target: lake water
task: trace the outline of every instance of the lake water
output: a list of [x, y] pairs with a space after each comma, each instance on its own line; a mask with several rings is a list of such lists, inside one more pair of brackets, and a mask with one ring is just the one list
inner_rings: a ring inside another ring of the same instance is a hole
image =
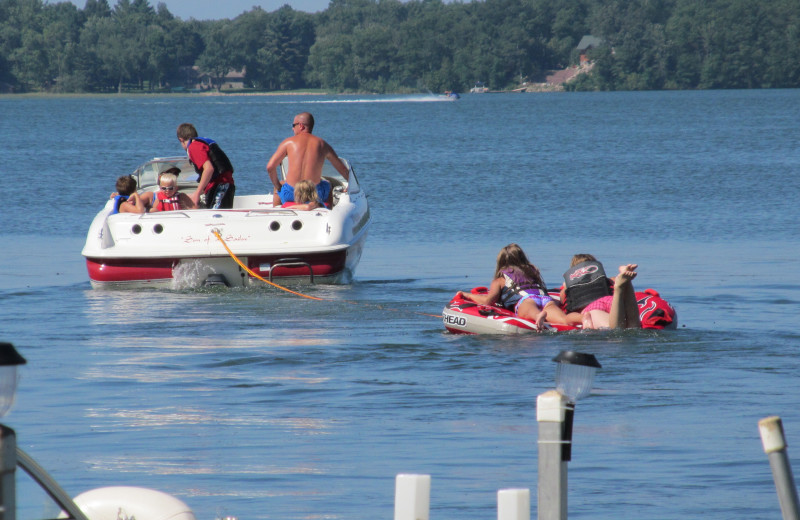
[[[504, 487], [530, 488], [535, 519], [537, 471], [535, 396], [553, 387], [554, 355], [565, 348], [593, 353], [602, 364], [591, 396], [578, 404], [569, 479], [569, 514], [574, 519], [773, 519], [781, 515], [769, 466], [758, 435], [757, 420], [775, 414], [782, 416], [792, 456], [800, 442], [800, 301], [798, 201], [800, 197], [800, 90], [468, 95], [453, 103], [430, 97], [316, 96], [196, 97], [192, 96], [36, 98], [0, 97], [0, 135], [4, 144], [0, 265], [0, 341], [12, 342], [25, 358], [16, 406], [3, 421], [17, 431], [18, 442], [73, 495], [104, 485], [135, 485], [163, 490], [187, 502], [200, 520], [234, 516], [242, 520], [391, 519], [396, 473], [431, 474], [431, 519], [496, 519], [496, 491]], [[161, 291], [92, 291], [80, 252], [88, 225], [113, 188], [115, 179], [150, 157], [181, 154], [174, 128], [186, 120], [220, 143], [234, 162], [238, 194], [263, 192], [267, 187], [266, 161], [281, 139], [290, 135], [292, 116], [307, 109], [317, 117], [316, 131], [352, 162], [370, 198], [374, 222], [353, 284], [300, 288], [327, 301], [302, 299], [270, 289]], [[551, 285], [557, 284], [573, 253], [592, 252], [611, 268], [626, 262], [640, 263], [636, 288], [654, 287], [678, 309], [679, 331], [548, 334], [519, 337], [469, 337], [446, 334], [437, 315], [455, 291], [489, 283], [498, 249], [511, 241], [520, 243]], [[34, 494], [21, 486], [20, 502]]]

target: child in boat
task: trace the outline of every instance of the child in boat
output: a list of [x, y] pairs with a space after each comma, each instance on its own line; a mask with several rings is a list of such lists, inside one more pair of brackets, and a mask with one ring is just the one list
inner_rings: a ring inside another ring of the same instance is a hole
[[136, 191], [137, 184], [135, 179], [130, 175], [126, 175], [118, 178], [115, 186], [117, 191], [111, 194], [110, 198], [114, 200], [114, 208], [110, 214], [121, 213], [145, 213], [145, 207], [143, 201]]
[[636, 277], [637, 264], [627, 264], [619, 267], [619, 273], [614, 280], [607, 278], [602, 265], [592, 254], [578, 254], [572, 257], [570, 268], [564, 274], [565, 283], [561, 288], [560, 297], [563, 308], [571, 325], [582, 324], [584, 329], [617, 328], [642, 328], [632, 279]]
[[542, 329], [546, 320], [552, 323], [564, 324], [568, 323], [567, 317], [556, 302], [547, 294], [546, 286], [537, 267], [531, 263], [519, 245], [513, 243], [504, 247], [498, 254], [494, 278], [486, 294], [475, 294], [459, 291], [461, 297], [483, 305], [492, 305], [496, 303], [504, 308], [511, 310], [522, 318], [535, 322], [538, 329]]
[[296, 210], [311, 210], [323, 206], [321, 205], [316, 187], [310, 180], [301, 180], [294, 186], [294, 202], [287, 202], [282, 205], [282, 207], [290, 207]]
[[166, 172], [159, 175], [159, 190], [154, 193], [150, 212], [168, 211], [186, 209], [196, 209], [196, 206], [191, 198], [186, 194], [178, 191], [176, 174]]

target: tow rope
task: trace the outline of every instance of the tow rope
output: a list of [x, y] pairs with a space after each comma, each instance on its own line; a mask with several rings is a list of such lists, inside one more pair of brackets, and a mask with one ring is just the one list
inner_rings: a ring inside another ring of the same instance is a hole
[[[231, 258], [244, 270], [251, 276], [265, 283], [283, 291], [308, 299], [322, 301], [335, 301], [335, 300], [317, 297], [308, 295], [294, 291], [270, 281], [257, 274], [244, 264], [233, 252], [228, 246], [222, 237], [218, 229], [214, 227], [211, 231], [221, 243]], [[438, 318], [443, 316], [419, 312], [411, 311], [416, 314]], [[361, 303], [344, 300], [339, 300], [345, 303], [356, 305], [370, 305]], [[396, 310], [385, 308], [380, 305], [372, 305], [383, 310]]]
[[251, 276], [260, 280], [261, 281], [279, 289], [298, 296], [314, 300], [325, 300], [322, 298], [316, 297], [293, 291], [287, 288], [274, 283], [262, 277], [250, 269], [242, 262], [239, 259], [232, 251], [223, 239], [218, 229], [214, 228], [212, 232], [221, 243], [233, 260]]

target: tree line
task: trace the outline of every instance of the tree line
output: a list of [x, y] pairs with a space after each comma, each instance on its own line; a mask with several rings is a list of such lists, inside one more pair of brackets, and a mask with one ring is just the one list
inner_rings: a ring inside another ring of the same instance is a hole
[[595, 68], [568, 86], [574, 90], [618, 90], [800, 87], [800, 0], [479, 0], [445, 3], [440, 0], [332, 0], [325, 11], [309, 14], [284, 6], [270, 13], [256, 7], [235, 18], [209, 21], [183, 20], [172, 15], [162, 2], [154, 8], [147, 0], [118, 0], [112, 8], [107, 0], [87, 0], [83, 10], [68, 2], [50, 3], [43, 0], [0, 0], [0, 91], [94, 92], [157, 91], [188, 84], [194, 67], [220, 80], [230, 70], [245, 70], [247, 88], [272, 91], [318, 88], [340, 92], [373, 92], [466, 91], [479, 80], [494, 89], [512, 88], [526, 81], [541, 81], [545, 72], [578, 63], [577, 44], [584, 35], [593, 35], [603, 43], [587, 52]]

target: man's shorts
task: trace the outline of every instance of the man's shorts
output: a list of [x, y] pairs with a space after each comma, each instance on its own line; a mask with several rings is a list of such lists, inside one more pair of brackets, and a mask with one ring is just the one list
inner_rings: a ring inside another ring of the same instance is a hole
[[230, 183], [222, 183], [220, 184], [216, 184], [209, 190], [205, 193], [206, 199], [206, 204], [209, 209], [229, 209], [233, 208], [233, 202], [235, 190], [235, 186]]
[[[325, 203], [330, 195], [331, 191], [331, 183], [324, 179], [316, 186], [317, 193], [321, 203]], [[279, 195], [282, 203], [295, 201], [294, 196], [294, 187], [285, 182], [281, 188]]]

